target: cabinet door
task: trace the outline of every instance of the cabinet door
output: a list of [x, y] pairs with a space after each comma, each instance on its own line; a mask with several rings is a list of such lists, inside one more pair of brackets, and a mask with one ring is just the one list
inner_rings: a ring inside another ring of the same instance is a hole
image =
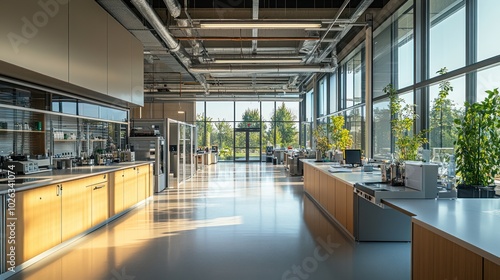
[[[43, 252], [61, 243], [61, 198], [58, 185], [51, 185], [47, 186], [25, 191], [17, 192], [15, 198], [16, 207], [12, 215], [7, 210], [7, 218], [14, 217], [18, 219], [14, 221], [16, 226], [15, 231], [16, 263], [19, 264], [26, 261]], [[6, 223], [7, 227], [6, 238], [10, 235], [9, 225], [11, 221], [7, 219]], [[7, 239], [6, 249], [10, 248], [13, 244]]]
[[319, 178], [319, 171], [315, 168], [313, 168], [314, 172], [314, 179], [313, 192], [313, 196], [316, 201], [319, 201], [319, 183], [320, 185]]
[[349, 232], [353, 235], [354, 235], [354, 192], [353, 186], [347, 184], [345, 185], [346, 189], [346, 227]]
[[62, 234], [62, 241], [65, 241], [90, 228], [92, 223], [91, 222], [92, 213], [91, 210], [91, 191], [88, 187], [88, 179], [82, 179], [62, 183], [62, 226], [61, 230]]
[[345, 228], [346, 226], [347, 217], [346, 210], [346, 185], [345, 183], [338, 180], [337, 180], [336, 184], [335, 201], [335, 217], [339, 223], [341, 223]]
[[124, 172], [123, 190], [124, 200], [124, 208], [126, 209], [130, 207], [138, 202], [137, 179], [137, 171], [135, 167], [133, 168], [125, 169]]
[[320, 181], [319, 182], [319, 201], [321, 205], [322, 205], [324, 209], [327, 209], [327, 204], [328, 196], [327, 192], [328, 188], [328, 175], [320, 171], [319, 174]]
[[91, 194], [92, 204], [92, 226], [94, 226], [109, 218], [108, 209], [109, 203], [108, 186], [108, 182], [101, 182], [101, 183], [90, 185], [92, 196]]
[[111, 183], [112, 192], [111, 190], [110, 194], [112, 197], [111, 215], [115, 215], [118, 214], [124, 210], [124, 189], [123, 185], [124, 179], [124, 172], [125, 171], [121, 170], [113, 173], [112, 184]]
[[304, 191], [309, 193], [309, 187], [308, 180], [310, 175], [309, 172], [309, 166], [306, 164], [304, 164], [303, 167], [303, 181]]
[[327, 195], [328, 196], [327, 203], [327, 210], [332, 217], [335, 217], [335, 190], [336, 186], [335, 185], [336, 181], [334, 177], [328, 176]]
[[141, 166], [137, 167], [137, 190], [138, 196], [137, 200], [140, 201], [144, 200], [147, 196], [146, 195], [148, 191], [149, 187], [148, 181], [149, 170], [149, 166], [147, 165], [143, 165], [145, 166]]

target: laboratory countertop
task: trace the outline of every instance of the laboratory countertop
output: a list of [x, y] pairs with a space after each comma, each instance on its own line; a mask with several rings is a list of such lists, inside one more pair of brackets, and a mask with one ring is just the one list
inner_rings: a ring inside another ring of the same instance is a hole
[[[109, 165], [80, 166], [69, 169], [55, 169], [48, 171], [26, 175], [13, 175], [9, 178], [0, 179], [0, 195], [8, 193], [12, 186], [17, 191], [27, 190], [53, 184], [63, 183], [61, 182], [69, 181], [106, 173], [144, 165], [153, 164], [151, 161], [136, 161], [134, 162], [130, 162], [114, 163]], [[19, 183], [15, 182], [10, 184], [6, 182], [14, 182], [12, 179], [26, 181], [23, 183]]]
[[363, 167], [359, 167], [346, 169], [342, 168], [334, 168], [330, 172], [330, 167], [335, 164], [332, 162], [315, 162], [315, 159], [300, 159], [303, 163], [316, 168], [321, 171], [342, 181], [352, 186], [356, 183], [361, 182], [381, 182], [381, 174], [380, 170], [376, 170], [368, 172], [363, 171]]
[[417, 224], [497, 264], [500, 265], [500, 244], [499, 240], [500, 224], [500, 199], [470, 199], [472, 198], [462, 199], [384, 199], [383, 203], [407, 215], [412, 216], [412, 221]]

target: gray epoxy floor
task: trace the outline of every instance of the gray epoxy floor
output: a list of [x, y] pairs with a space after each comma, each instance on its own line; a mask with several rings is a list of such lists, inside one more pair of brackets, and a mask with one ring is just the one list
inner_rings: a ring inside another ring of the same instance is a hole
[[119, 219], [79, 240], [8, 279], [103, 279], [110, 280], [169, 279], [287, 279], [293, 280], [306, 279], [410, 279], [410, 243], [356, 243], [347, 238], [321, 214], [308, 198], [304, 196], [301, 178], [287, 176], [283, 166], [263, 163], [220, 163], [206, 167], [181, 188], [156, 195], [148, 203], [133, 210]]

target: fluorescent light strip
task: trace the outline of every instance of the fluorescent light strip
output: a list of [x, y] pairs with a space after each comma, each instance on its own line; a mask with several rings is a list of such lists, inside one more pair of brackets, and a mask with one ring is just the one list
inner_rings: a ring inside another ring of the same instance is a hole
[[302, 22], [202, 22], [199, 26], [203, 29], [251, 29], [255, 28], [282, 29], [291, 29], [320, 28], [322, 23]]
[[268, 60], [262, 59], [216, 59], [213, 63], [220, 64], [293, 64], [293, 63], [297, 64], [302, 62], [302, 59], [281, 59], [283, 60], [275, 59], [266, 59]]

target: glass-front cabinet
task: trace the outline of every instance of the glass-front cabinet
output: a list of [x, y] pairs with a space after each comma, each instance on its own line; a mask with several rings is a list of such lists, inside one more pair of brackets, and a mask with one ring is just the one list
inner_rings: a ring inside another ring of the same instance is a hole
[[75, 165], [92, 164], [106, 164], [120, 159], [120, 150], [127, 149], [128, 121], [128, 110], [110, 107], [88, 101], [12, 84], [0, 81], [0, 169], [7, 160], [20, 161], [34, 161], [39, 160], [40, 170], [34, 169], [24, 174], [56, 167], [57, 159], [68, 159], [67, 164]]

